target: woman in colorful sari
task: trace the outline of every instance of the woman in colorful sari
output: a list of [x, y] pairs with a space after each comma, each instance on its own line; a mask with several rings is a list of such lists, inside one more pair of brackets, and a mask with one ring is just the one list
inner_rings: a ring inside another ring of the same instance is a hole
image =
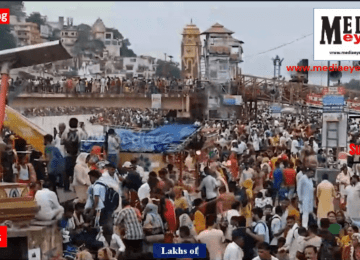
[[350, 260], [360, 260], [360, 234], [358, 233], [354, 233], [352, 237], [352, 246], [350, 252]]
[[341, 249], [342, 256], [342, 260], [350, 260], [351, 258], [350, 251], [351, 253], [352, 241], [352, 237], [354, 233], [358, 233], [358, 228], [355, 226], [349, 226], [347, 230], [347, 235], [346, 235], [340, 240], [339, 245]]
[[235, 180], [237, 179], [239, 174], [239, 170], [237, 158], [237, 154], [235, 152], [231, 152], [231, 154], [229, 158], [230, 162], [231, 162], [230, 171], [234, 181]]
[[168, 228], [169, 231], [173, 233], [175, 233], [177, 229], [176, 217], [175, 212], [175, 208], [173, 203], [171, 200], [164, 197], [160, 199], [160, 213], [164, 221], [166, 221]]

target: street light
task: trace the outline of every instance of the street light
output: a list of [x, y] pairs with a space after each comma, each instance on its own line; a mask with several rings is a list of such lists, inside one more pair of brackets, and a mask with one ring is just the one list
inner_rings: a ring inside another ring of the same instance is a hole
[[168, 57], [170, 58], [170, 64], [172, 61], [173, 56], [169, 55]]

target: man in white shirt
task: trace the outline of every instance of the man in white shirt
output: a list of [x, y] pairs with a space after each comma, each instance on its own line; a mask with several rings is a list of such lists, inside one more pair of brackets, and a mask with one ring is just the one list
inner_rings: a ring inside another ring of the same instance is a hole
[[240, 144], [238, 146], [238, 154], [241, 155], [244, 153], [247, 148], [247, 146], [245, 142], [244, 143], [245, 137], [243, 136], [241, 136], [240, 140], [241, 140]]
[[238, 230], [234, 230], [232, 233], [233, 242], [229, 244], [228, 245], [225, 250], [224, 256], [223, 260], [242, 260], [244, 256], [244, 253], [242, 249], [243, 248], [245, 244], [244, 239], [245, 239], [243, 235], [240, 231], [240, 229], [236, 229]]
[[221, 134], [221, 138], [215, 143], [219, 144], [223, 149], [226, 145], [228, 145], [229, 142], [225, 139], [224, 134]]
[[287, 219], [287, 226], [289, 229], [289, 230], [286, 237], [286, 242], [283, 248], [279, 249], [279, 251], [282, 251], [282, 249], [286, 251], [289, 251], [289, 258], [290, 260], [294, 260], [296, 259], [297, 247], [297, 243], [296, 243], [298, 236], [299, 238], [299, 233], [298, 231], [299, 227], [297, 223], [295, 221], [295, 217], [293, 216], [288, 216]]
[[201, 243], [207, 244], [206, 245], [206, 247], [209, 252], [210, 258], [210, 260], [221, 260], [223, 255], [224, 249], [223, 243], [225, 242], [225, 238], [223, 233], [220, 229], [215, 229], [214, 227], [216, 216], [210, 215], [206, 218], [206, 223], [207, 229], [203, 231], [197, 236], [197, 240]]
[[299, 245], [298, 250], [298, 254], [305, 254], [305, 248], [308, 246], [315, 246], [319, 252], [322, 242], [322, 238], [318, 236], [317, 237], [318, 229], [318, 228], [316, 224], [311, 224], [310, 226], [309, 224], [308, 235], [304, 240], [304, 244], [303, 242], [302, 245]]
[[35, 195], [35, 200], [40, 207], [40, 211], [36, 214], [35, 218], [39, 220], [44, 221], [55, 220], [53, 219], [59, 220], [61, 219], [64, 212], [64, 209], [59, 203], [56, 193], [48, 189], [51, 187], [51, 182], [50, 184], [47, 180], [43, 185], [42, 189], [37, 191]]
[[54, 140], [54, 146], [58, 148], [63, 157], [65, 157], [65, 149], [64, 145], [61, 145], [61, 139], [62, 135], [64, 132], [66, 128], [66, 127], [65, 123], [61, 123], [58, 125], [59, 131], [59, 132], [56, 136]]
[[263, 213], [262, 209], [258, 208], [254, 208], [252, 211], [253, 215], [253, 221], [256, 223], [254, 227], [254, 232], [252, 231], [248, 228], [246, 229], [246, 233], [258, 242], [264, 242], [269, 243], [270, 238], [269, 237], [269, 231], [267, 225], [261, 220], [263, 215]]
[[206, 190], [206, 199], [207, 201], [211, 201], [217, 198], [218, 194], [218, 188], [220, 185], [220, 183], [211, 175], [209, 167], [205, 167], [204, 170], [204, 171], [207, 176], [202, 180], [200, 185], [197, 190], [197, 192], [200, 192], [201, 191], [204, 186]]
[[109, 129], [108, 132], [108, 154], [107, 158], [110, 163], [111, 163], [116, 167], [118, 167], [119, 156], [121, 140], [116, 134], [114, 130], [115, 129]]
[[298, 143], [298, 138], [299, 137], [295, 136], [292, 141], [291, 149], [291, 153], [293, 154], [297, 154], [299, 153], [301, 148], [299, 142]]
[[271, 249], [269, 244], [265, 242], [263, 242], [259, 244], [258, 249], [258, 253], [259, 255], [252, 260], [277, 260], [279, 259], [271, 255]]
[[272, 216], [270, 223], [271, 227], [271, 234], [270, 234], [272, 238], [270, 245], [273, 246], [277, 246], [278, 242], [278, 239], [282, 233], [281, 231], [283, 230], [282, 227], [281, 217], [283, 213], [281, 206], [277, 206], [275, 209], [275, 214], [276, 215]]

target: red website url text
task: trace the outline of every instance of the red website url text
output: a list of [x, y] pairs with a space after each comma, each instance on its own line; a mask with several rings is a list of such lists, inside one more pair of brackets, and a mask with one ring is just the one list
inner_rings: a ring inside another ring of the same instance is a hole
[[287, 71], [303, 72], [314, 71], [336, 71], [334, 70], [341, 71], [350, 71], [351, 74], [354, 71], [360, 71], [360, 66], [318, 66], [286, 66]]

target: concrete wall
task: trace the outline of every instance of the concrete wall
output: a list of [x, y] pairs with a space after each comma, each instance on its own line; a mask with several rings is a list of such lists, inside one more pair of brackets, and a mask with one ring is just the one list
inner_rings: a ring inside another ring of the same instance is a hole
[[55, 126], [58, 130], [58, 127], [59, 123], [65, 123], [68, 129], [68, 125], [70, 118], [74, 117], [78, 119], [79, 122], [84, 122], [86, 131], [87, 131], [90, 136], [92, 134], [97, 135], [95, 134], [101, 135], [103, 132], [103, 127], [99, 125], [92, 125], [89, 121], [89, 120], [92, 115], [67, 115], [63, 116], [50, 116], [40, 117], [28, 118], [30, 121], [37, 125], [49, 134], [53, 135], [54, 131], [53, 130]]
[[[139, 109], [151, 108], [151, 96], [147, 96], [139, 94], [133, 94], [119, 95], [115, 94], [111, 95], [103, 95], [99, 94], [95, 95], [81, 95], [51, 94], [22, 94], [15, 99], [10, 105], [14, 108], [21, 109], [21, 108], [42, 107], [76, 106], [79, 107], [114, 107], [141, 108]], [[186, 109], [186, 99], [184, 96], [176, 95], [162, 95], [162, 109], [174, 109], [181, 110], [182, 108]]]

